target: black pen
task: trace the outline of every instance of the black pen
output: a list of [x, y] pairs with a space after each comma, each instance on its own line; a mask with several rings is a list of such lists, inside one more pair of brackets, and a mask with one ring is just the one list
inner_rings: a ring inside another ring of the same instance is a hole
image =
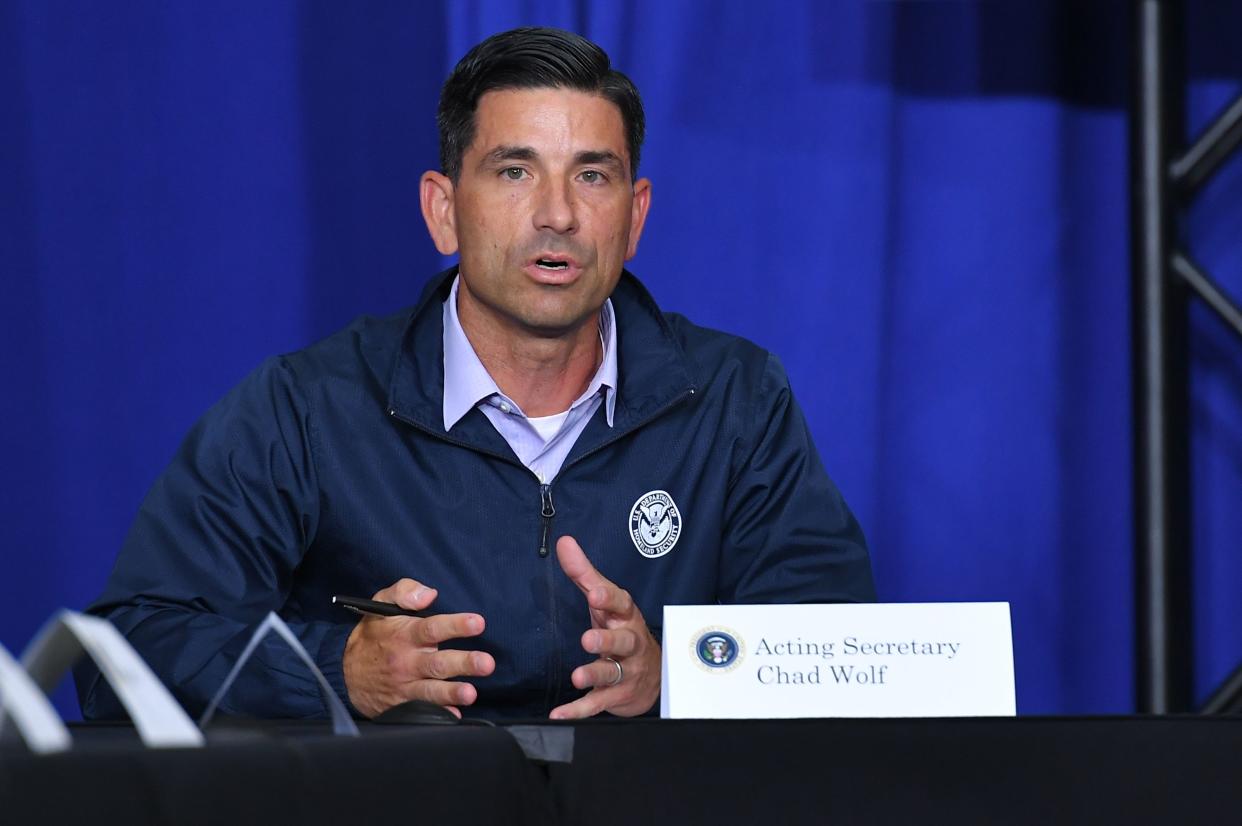
[[403, 608], [395, 603], [377, 601], [364, 598], [345, 596], [332, 596], [331, 600], [332, 604], [337, 605], [358, 614], [388, 617], [402, 616], [423, 618], [423, 612]]

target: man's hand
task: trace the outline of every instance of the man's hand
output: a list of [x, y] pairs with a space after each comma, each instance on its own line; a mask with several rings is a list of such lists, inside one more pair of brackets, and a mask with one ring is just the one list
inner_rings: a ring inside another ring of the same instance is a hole
[[[343, 658], [343, 670], [350, 701], [364, 715], [372, 717], [397, 704], [412, 699], [422, 699], [444, 706], [460, 717], [459, 707], [471, 705], [477, 698], [477, 690], [469, 683], [451, 681], [454, 677], [489, 676], [495, 668], [495, 659], [488, 653], [438, 649], [438, 645], [448, 640], [478, 636], [485, 628], [484, 618], [477, 614], [462, 613], [432, 616], [425, 618], [364, 616], [349, 635]], [[402, 579], [372, 596], [375, 600], [395, 603], [406, 609], [421, 610], [428, 608], [437, 596], [437, 591], [411, 579]]]
[[578, 689], [593, 688], [586, 696], [550, 711], [551, 719], [572, 719], [592, 716], [606, 710], [615, 715], [633, 716], [645, 713], [655, 704], [660, 692], [661, 670], [661, 650], [629, 593], [602, 576], [592, 565], [579, 545], [572, 537], [564, 536], [558, 540], [556, 548], [558, 560], [565, 573], [585, 594], [590, 611], [591, 628], [582, 635], [582, 646], [587, 652], [599, 655], [601, 659], [575, 669], [571, 676], [572, 684]]

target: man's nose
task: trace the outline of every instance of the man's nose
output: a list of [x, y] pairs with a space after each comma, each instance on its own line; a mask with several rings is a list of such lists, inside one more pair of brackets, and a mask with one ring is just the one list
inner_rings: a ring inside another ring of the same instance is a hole
[[536, 209], [533, 217], [536, 229], [548, 229], [560, 234], [573, 233], [578, 227], [575, 200], [573, 196], [572, 183], [552, 179], [544, 181], [538, 192]]

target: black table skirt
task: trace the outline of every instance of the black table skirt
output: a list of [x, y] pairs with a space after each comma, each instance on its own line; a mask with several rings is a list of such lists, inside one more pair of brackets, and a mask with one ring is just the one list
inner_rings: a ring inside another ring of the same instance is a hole
[[37, 757], [0, 752], [0, 824], [183, 824], [277, 824], [355, 826], [421, 826], [461, 823], [546, 824], [554, 820], [544, 769], [528, 760], [504, 729], [477, 727], [367, 728], [363, 738], [330, 737], [325, 726], [287, 725], [212, 732], [208, 746], [201, 749], [144, 749], [132, 736], [120, 737], [74, 728], [75, 748], [71, 752]]
[[599, 825], [654, 822], [684, 824], [749, 823], [770, 826], [787, 823], [1131, 824], [1242, 823], [1242, 719], [1185, 718], [742, 721], [643, 721], [577, 727], [573, 764], [551, 766], [551, 786], [563, 822]]
[[0, 750], [0, 824], [110, 823], [143, 824], [325, 824], [534, 823], [613, 824], [956, 823], [1042, 824], [1091, 823], [1242, 823], [1242, 718], [1028, 718], [1024, 719], [725, 721], [600, 720], [554, 726], [574, 731], [571, 762], [532, 761], [503, 727], [364, 727], [362, 738], [331, 738], [322, 726], [285, 723], [213, 730], [207, 749], [146, 750], [126, 727], [76, 727], [73, 752], [37, 758], [9, 745]]

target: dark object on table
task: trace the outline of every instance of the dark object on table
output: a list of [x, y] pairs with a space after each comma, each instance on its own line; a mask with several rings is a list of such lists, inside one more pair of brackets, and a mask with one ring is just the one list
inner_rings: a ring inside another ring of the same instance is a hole
[[372, 722], [378, 724], [419, 725], [454, 725], [460, 723], [460, 719], [446, 708], [428, 701], [414, 699], [395, 705], [373, 718]]

